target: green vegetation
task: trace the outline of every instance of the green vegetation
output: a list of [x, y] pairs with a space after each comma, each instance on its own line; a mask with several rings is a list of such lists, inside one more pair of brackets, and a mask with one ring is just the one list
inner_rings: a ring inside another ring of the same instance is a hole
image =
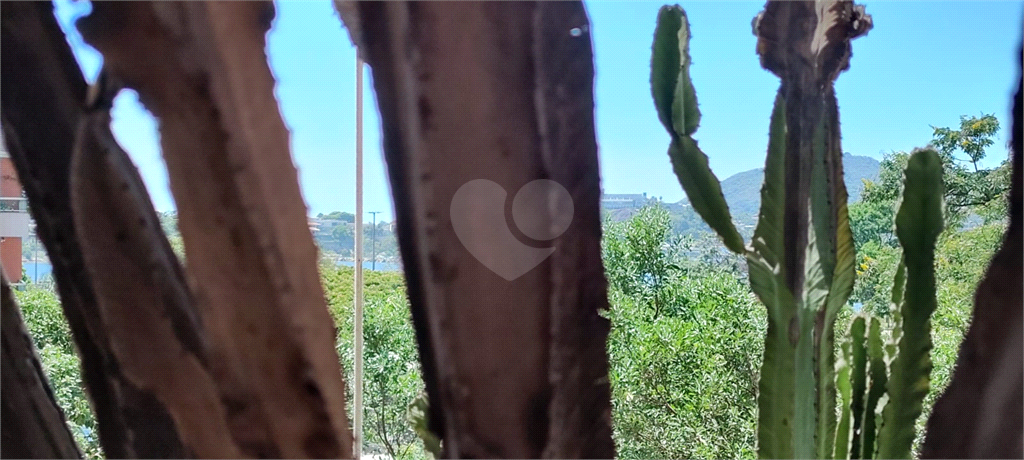
[[57, 297], [51, 290], [43, 289], [36, 285], [28, 284], [28, 289], [23, 291], [14, 291], [29, 333], [38, 351], [40, 359], [57, 402], [63, 410], [70, 430], [82, 452], [87, 458], [98, 458], [103, 457], [97, 434], [95, 419], [82, 385], [80, 364], [72, 342], [68, 325]]
[[[408, 408], [423, 389], [414, 335], [409, 318], [409, 312], [402, 274], [397, 272], [364, 271], [364, 397], [366, 409], [364, 423], [365, 449], [369, 452], [385, 454], [394, 459], [426, 458], [426, 450], [407, 420]], [[347, 389], [346, 402], [351, 406], [354, 355], [353, 346], [353, 268], [322, 264], [321, 271], [330, 311], [338, 327], [337, 349], [344, 365]]]
[[[863, 407], [843, 404], [842, 411], [863, 409], [861, 418], [854, 415], [854, 423], [850, 432], [837, 432], [837, 439], [845, 443], [851, 432], [854, 436], [848, 451], [863, 458], [909, 458], [916, 433], [915, 423], [922, 410], [922, 403], [929, 390], [932, 365], [930, 354], [932, 347], [930, 319], [936, 307], [934, 264], [935, 243], [943, 228], [942, 208], [943, 200], [942, 166], [938, 154], [930, 149], [912, 153], [906, 169], [902, 198], [896, 218], [896, 232], [904, 252], [896, 271], [892, 291], [892, 309], [893, 325], [882, 357], [883, 344], [877, 318], [864, 311], [858, 316], [861, 326], [859, 331], [851, 330], [853, 354], [870, 355], [870, 371], [865, 372], [862, 358], [860, 372], [853, 372], [858, 377], [866, 374], [870, 386], [854, 384], [854, 389], [862, 392]], [[862, 336], [864, 320], [871, 321], [867, 338]], [[858, 436], [863, 442], [857, 446]]]
[[[612, 332], [609, 338], [615, 438], [620, 458], [756, 458], [757, 388], [767, 324], [766, 312], [749, 291], [743, 260], [724, 251], [717, 241], [678, 236], [669, 230], [670, 219], [665, 209], [650, 206], [625, 222], [606, 222], [604, 255], [610, 286]], [[366, 417], [364, 426], [367, 450], [400, 458], [427, 458], [427, 454], [406, 418], [407, 409], [421, 390], [418, 361], [400, 272], [366, 272]], [[941, 234], [936, 253], [937, 308], [932, 317], [932, 383], [924, 402], [924, 416], [917, 418], [918, 446], [929, 409], [950, 379], [959, 345], [968, 325], [974, 289], [999, 242], [1006, 224], [996, 222], [959, 232]], [[102, 455], [95, 434], [95, 422], [81, 386], [78, 364], [56, 294], [32, 285], [16, 294], [57, 398], [80, 445], [92, 459]], [[878, 314], [886, 332], [893, 276], [900, 257], [899, 249], [870, 242], [858, 254], [858, 278], [851, 300]], [[352, 269], [325, 265], [322, 271], [327, 298], [338, 327], [338, 348], [351, 384], [352, 340]], [[837, 322], [837, 330], [847, 330], [854, 316], [846, 308]]]
[[[611, 333], [608, 341], [615, 441], [620, 458], [755, 458], [758, 454], [828, 456], [839, 458], [903, 457], [915, 454], [922, 440], [924, 424], [934, 402], [950, 380], [960, 343], [968, 327], [975, 289], [1005, 230], [1009, 164], [988, 170], [978, 167], [1000, 126], [993, 116], [962, 117], [960, 129], [934, 128], [933, 153], [893, 153], [885, 156], [874, 176], [868, 161], [846, 177], [865, 178], [861, 200], [849, 206], [849, 227], [838, 221], [833, 245], [821, 251], [834, 257], [819, 264], [818, 283], [808, 283], [820, 297], [793, 299], [778, 268], [781, 240], [777, 223], [780, 199], [779, 136], [773, 136], [765, 169], [719, 185], [692, 137], [699, 120], [695, 93], [686, 73], [688, 28], [683, 10], [665, 9], [659, 19], [652, 89], [661, 120], [671, 135], [670, 158], [691, 203], [655, 204], [604, 221], [603, 255], [609, 286]], [[422, 415], [426, 403], [402, 273], [367, 271], [365, 275], [365, 451], [396, 459], [426, 459], [437, 450], [436, 439], [425, 447]], [[50, 286], [30, 284], [16, 295], [56, 397], [80, 446], [89, 458], [102, 458], [93, 415], [81, 383], [80, 368], [57, 297]], [[346, 373], [347, 401], [352, 404], [353, 272], [333, 259], [351, 250], [354, 215], [337, 211], [317, 218], [332, 223], [329, 231], [316, 235], [324, 253], [321, 273], [329, 308], [337, 327], [337, 348]], [[806, 339], [814, 325], [807, 319], [820, 313], [842, 336], [832, 344], [827, 330], [818, 331], [822, 344]], [[184, 255], [174, 213], [160, 216], [174, 252]], [[395, 258], [394, 235], [382, 223], [378, 226], [378, 254]], [[945, 185], [946, 214], [938, 213], [934, 179], [940, 169]], [[749, 195], [756, 183], [755, 201], [739, 203], [730, 217], [725, 204], [732, 194]], [[902, 186], [907, 175], [931, 180], [931, 186]], [[772, 128], [782, 123], [786, 100], [778, 99]], [[797, 318], [797, 345], [790, 342], [787, 318]], [[904, 295], [904, 285], [923, 283], [914, 291], [935, 296]], [[763, 430], [776, 420], [795, 421], [784, 429]], [[922, 214], [897, 216], [902, 203], [922, 202], [905, 210]], [[750, 205], [760, 208], [760, 221], [754, 220]], [[725, 236], [725, 246], [710, 230]], [[710, 227], [699, 215], [710, 216]]]
[[[694, 209], [730, 250], [748, 260], [750, 288], [767, 308], [768, 321], [759, 386], [757, 435], [759, 456], [770, 458], [910, 458], [917, 434], [917, 422], [930, 388], [932, 338], [931, 317], [936, 308], [935, 245], [945, 227], [944, 213], [953, 221], [947, 229], [959, 229], [973, 207], [986, 211], [986, 222], [997, 219], [1006, 205], [997, 201], [1005, 195], [1008, 174], [979, 170], [977, 166], [999, 125], [994, 117], [962, 118], [960, 131], [934, 128], [935, 146], [887, 159], [879, 188], [865, 180], [866, 203], [855, 210], [856, 230], [850, 226], [846, 189], [841, 180], [843, 155], [838, 153], [839, 123], [831, 81], [800, 98], [817, 98], [821, 104], [789, 103], [787, 85], [798, 84], [784, 60], [759, 47], [763, 65], [783, 79], [772, 114], [759, 220], [748, 246], [736, 226], [719, 182], [708, 166], [708, 159], [691, 137], [699, 125], [698, 102], [689, 74], [689, 23], [680, 6], [665, 6], [659, 12], [652, 51], [651, 88], [659, 119], [672, 138], [668, 151], [675, 172]], [[842, 346], [842, 357], [836, 362], [835, 326], [853, 291], [855, 268], [854, 233], [863, 240], [891, 248], [893, 221], [897, 239], [903, 249], [894, 272], [890, 304], [873, 310], [888, 320], [885, 332], [870, 309], [857, 315]], [[974, 167], [973, 173], [955, 163], [954, 150], [965, 151]], [[844, 59], [824, 63], [833, 78], [849, 65]], [[788, 111], [799, 111], [800, 117], [791, 117]]]
[[[950, 128], [933, 128], [932, 145], [941, 158], [945, 185], [946, 221], [947, 232], [1005, 220], [1007, 203], [1006, 196], [1010, 186], [1010, 163], [1007, 157], [998, 167], [989, 169], [979, 167], [978, 162], [985, 157], [985, 148], [992, 145], [999, 128], [998, 120], [991, 114], [980, 117], [961, 116], [961, 129], [955, 131]], [[910, 155], [905, 152], [892, 152], [885, 155], [880, 165], [877, 181], [866, 181], [861, 202], [850, 205], [850, 215], [858, 217], [853, 224], [856, 242], [858, 249], [870, 241], [894, 247], [895, 243], [891, 230], [894, 217], [894, 205], [901, 187], [902, 174]], [[962, 152], [968, 157], [958, 156], [957, 152]]]
[[696, 252], [693, 241], [670, 235], [668, 212], [659, 207], [647, 207], [627, 222], [605, 224], [604, 256], [609, 277], [612, 330], [608, 344], [613, 394], [614, 436], [620, 458], [749, 458], [754, 457], [757, 385], [766, 321], [764, 311], [750, 292], [739, 270], [690, 256]]
[[[673, 168], [694, 209], [721, 238], [726, 248], [748, 260], [750, 288], [767, 308], [768, 322], [758, 396], [758, 455], [769, 458], [820, 458], [832, 456], [836, 424], [836, 391], [834, 377], [834, 324], [852, 289], [854, 278], [853, 242], [847, 214], [845, 186], [828, 178], [840, 175], [842, 154], [837, 152], [839, 132], [837, 114], [824, 109], [835, 102], [834, 95], [823, 88], [807, 97], [820, 99], [819, 112], [799, 112], [806, 125], [788, 128], [787, 110], [799, 111], [806, 107], [794, 102], [790, 108], [785, 85], [779, 89], [771, 119], [760, 215], [749, 247], [733, 222], [719, 182], [708, 166], [708, 159], [691, 136], [700, 124], [697, 98], [689, 76], [689, 25], [685, 12], [678, 6], [665, 6], [659, 12], [652, 53], [651, 88], [660, 120], [671, 137], [669, 152]], [[799, 169], [812, 172], [808, 179], [790, 175], [792, 161], [800, 162]], [[826, 64], [840, 71], [845, 62]], [[797, 141], [800, 149], [790, 149]], [[790, 128], [799, 135], [789, 136]]]

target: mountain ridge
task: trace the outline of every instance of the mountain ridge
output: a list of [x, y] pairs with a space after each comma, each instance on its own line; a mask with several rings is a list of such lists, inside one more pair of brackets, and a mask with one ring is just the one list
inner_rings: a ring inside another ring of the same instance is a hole
[[[756, 168], [731, 175], [721, 182], [722, 190], [728, 204], [732, 218], [743, 236], [748, 238], [752, 233], [760, 207], [760, 192], [763, 182], [764, 172], [763, 168]], [[843, 154], [844, 180], [851, 203], [859, 200], [864, 187], [863, 179], [877, 181], [880, 164], [878, 160], [867, 156], [853, 155], [847, 152]], [[689, 200], [685, 198], [675, 203], [660, 203], [669, 211], [674, 231], [678, 233], [695, 235], [712, 231], [689, 205]], [[602, 208], [613, 221], [626, 220], [636, 212], [638, 206], [609, 209], [602, 204]], [[658, 202], [653, 197], [648, 202]]]

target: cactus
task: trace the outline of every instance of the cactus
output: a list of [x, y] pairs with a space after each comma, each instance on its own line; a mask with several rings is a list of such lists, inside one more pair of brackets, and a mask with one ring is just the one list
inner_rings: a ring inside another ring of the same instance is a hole
[[890, 364], [890, 376], [885, 388], [890, 399], [884, 408], [878, 434], [877, 458], [909, 458], [914, 437], [915, 420], [921, 414], [923, 401], [929, 390], [929, 376], [932, 366], [930, 351], [932, 347], [930, 318], [936, 307], [934, 264], [934, 250], [937, 239], [943, 228], [943, 203], [942, 162], [934, 150], [918, 150], [911, 154], [905, 172], [905, 188], [896, 218], [896, 233], [903, 250], [902, 265], [906, 267], [905, 285], [899, 307], [899, 334], [896, 344], [898, 352]]
[[[854, 255], [842, 171], [838, 111], [832, 82], [848, 65], [851, 40], [871, 29], [871, 18], [850, 2], [770, 2], [753, 23], [763, 66], [783, 78], [771, 117], [761, 207], [752, 241], [747, 245], [736, 230], [718, 180], [708, 165], [708, 158], [692, 138], [701, 118], [693, 85], [689, 75], [689, 22], [680, 6], [665, 6], [659, 12], [652, 51], [651, 89], [658, 117], [670, 135], [669, 155], [675, 172], [692, 205], [730, 250], [747, 258], [751, 288], [766, 307], [769, 320], [759, 387], [758, 454], [767, 458], [860, 458], [908, 456], [914, 427], [927, 388], [930, 344], [928, 319], [935, 306], [932, 267], [935, 238], [942, 222], [941, 165], [934, 150], [915, 151], [907, 168], [905, 192], [896, 222], [907, 271], [898, 272], [893, 296], [896, 325], [891, 343], [882, 343], [879, 319], [860, 314], [854, 321], [838, 364], [835, 355], [834, 325], [840, 309], [847, 303], [854, 281]], [[815, 24], [808, 34], [779, 33], [795, 22]], [[837, 387], [843, 401], [838, 422], [835, 414]], [[808, 52], [797, 59], [790, 55], [797, 52]]]

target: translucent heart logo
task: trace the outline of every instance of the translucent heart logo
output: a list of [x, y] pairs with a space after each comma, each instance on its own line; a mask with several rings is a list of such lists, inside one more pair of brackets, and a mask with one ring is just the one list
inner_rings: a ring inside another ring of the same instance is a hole
[[[555, 247], [536, 247], [525, 244], [514, 235], [507, 222], [505, 212], [507, 193], [501, 185], [487, 179], [478, 179], [465, 183], [455, 194], [450, 207], [451, 221], [456, 235], [467, 250], [479, 261], [494, 273], [509, 281], [520, 277], [537, 266], [555, 251]], [[512, 205], [512, 221], [523, 235], [536, 241], [550, 241], [563, 234], [572, 222], [574, 209], [571, 197], [567, 190], [555, 181], [540, 179], [525, 184], [515, 195]]]

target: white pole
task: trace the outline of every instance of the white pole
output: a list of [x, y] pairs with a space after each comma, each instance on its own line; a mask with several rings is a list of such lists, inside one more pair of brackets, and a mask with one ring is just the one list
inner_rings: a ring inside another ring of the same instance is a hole
[[363, 61], [358, 55], [357, 49], [356, 82], [356, 195], [354, 261], [354, 334], [355, 341], [354, 390], [354, 458], [360, 459], [363, 437], [363, 286], [363, 246], [362, 242], [363, 228], [363, 168], [362, 133]]

